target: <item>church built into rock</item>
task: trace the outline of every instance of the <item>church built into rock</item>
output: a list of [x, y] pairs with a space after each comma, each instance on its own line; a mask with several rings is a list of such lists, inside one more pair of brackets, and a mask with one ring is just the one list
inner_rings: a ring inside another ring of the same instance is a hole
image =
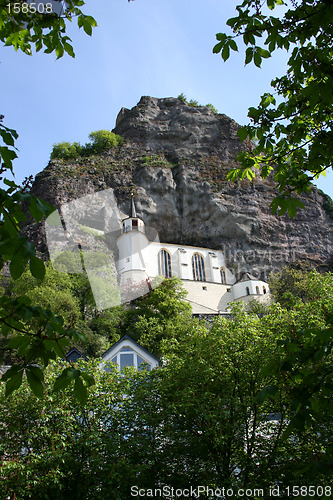
[[[166, 278], [177, 277], [182, 281], [183, 286], [188, 293], [187, 298], [191, 305], [194, 314], [227, 314], [229, 303], [235, 301], [241, 301], [248, 302], [254, 299], [261, 301], [268, 301], [269, 288], [267, 283], [256, 278], [247, 272], [243, 272], [237, 278], [226, 266], [224, 256], [221, 251], [198, 247], [150, 241], [145, 233], [145, 223], [137, 214], [134, 199], [132, 194], [130, 212], [129, 217], [122, 220], [122, 232], [117, 241], [119, 255], [117, 267], [121, 289], [128, 287], [132, 294], [131, 299], [149, 292], [150, 283], [158, 276]], [[141, 289], [146, 286], [146, 290]]]

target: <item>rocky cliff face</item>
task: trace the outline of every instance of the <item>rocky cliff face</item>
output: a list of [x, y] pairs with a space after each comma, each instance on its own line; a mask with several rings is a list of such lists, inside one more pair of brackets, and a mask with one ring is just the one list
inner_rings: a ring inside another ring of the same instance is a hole
[[[217, 115], [207, 107], [192, 107], [175, 98], [160, 99], [143, 96], [137, 106], [130, 110], [122, 109], [119, 113], [114, 131], [126, 139], [124, 144], [117, 150], [111, 150], [100, 155], [73, 161], [54, 160], [36, 177], [32, 192], [59, 208], [65, 203], [95, 192], [112, 188], [121, 217], [128, 215], [130, 192], [135, 191], [138, 212], [148, 227], [157, 229], [160, 241], [199, 246], [223, 250], [229, 267], [235, 272], [246, 270], [265, 279], [270, 272], [295, 259], [306, 259], [323, 268], [330, 265], [333, 248], [333, 222], [324, 209], [325, 199], [314, 187], [311, 194], [303, 197], [305, 208], [292, 220], [287, 216], [278, 217], [271, 214], [270, 204], [274, 196], [274, 183], [269, 180], [244, 181], [234, 184], [226, 181], [226, 174], [234, 162], [234, 156], [242, 147], [236, 134], [239, 127], [233, 120], [222, 114]], [[46, 251], [43, 229], [30, 227], [29, 231], [34, 237], [41, 250]], [[104, 210], [95, 217], [107, 227], [108, 210]]]

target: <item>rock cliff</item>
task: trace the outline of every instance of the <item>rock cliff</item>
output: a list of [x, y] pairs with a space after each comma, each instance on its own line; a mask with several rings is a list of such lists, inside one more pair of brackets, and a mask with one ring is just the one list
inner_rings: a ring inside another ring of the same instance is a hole
[[[137, 106], [130, 110], [123, 108], [118, 115], [114, 132], [126, 139], [121, 147], [98, 155], [73, 161], [52, 160], [46, 168], [36, 176], [32, 189], [34, 193], [59, 208], [65, 203], [95, 192], [112, 188], [120, 215], [126, 217], [129, 209], [130, 192], [135, 191], [138, 216], [142, 217], [147, 226], [157, 230], [160, 241], [199, 246], [223, 250], [229, 267], [235, 272], [246, 270], [265, 279], [270, 272], [295, 259], [306, 259], [312, 261], [317, 267], [326, 268], [331, 265], [333, 246], [333, 221], [325, 209], [326, 198], [313, 187], [311, 194], [302, 197], [305, 207], [293, 220], [286, 216], [278, 217], [271, 214], [270, 204], [274, 196], [275, 186], [271, 180], [242, 181], [235, 184], [226, 181], [226, 174], [234, 162], [235, 154], [241, 150], [242, 146], [237, 136], [238, 124], [226, 115], [217, 114], [205, 107], [192, 107], [176, 98], [159, 99], [143, 96]], [[30, 226], [28, 230], [35, 240], [41, 251], [47, 251], [42, 227]], [[96, 216], [107, 228], [108, 211], [104, 210]]]

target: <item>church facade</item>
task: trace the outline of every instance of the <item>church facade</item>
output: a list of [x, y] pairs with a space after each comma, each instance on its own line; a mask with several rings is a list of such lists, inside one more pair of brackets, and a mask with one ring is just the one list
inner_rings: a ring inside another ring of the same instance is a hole
[[150, 284], [154, 278], [159, 277], [170, 278], [174, 276], [180, 279], [184, 288], [188, 291], [187, 299], [190, 303], [194, 314], [228, 314], [228, 303], [241, 300], [248, 302], [254, 299], [261, 301], [268, 301], [269, 288], [267, 283], [257, 279], [247, 272], [242, 273], [238, 278], [226, 267], [225, 259], [222, 251], [198, 247], [157, 242], [150, 242], [145, 233], [145, 223], [137, 214], [133, 196], [132, 197], [129, 217], [122, 220], [121, 234], [117, 240], [117, 244], [119, 255], [117, 266], [121, 289], [131, 289], [133, 294], [132, 299], [149, 291]]

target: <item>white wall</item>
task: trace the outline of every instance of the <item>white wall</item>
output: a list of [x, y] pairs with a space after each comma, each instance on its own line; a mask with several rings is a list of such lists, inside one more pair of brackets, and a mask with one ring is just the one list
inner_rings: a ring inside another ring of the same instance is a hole
[[146, 270], [149, 276], [154, 277], [158, 275], [158, 254], [161, 249], [167, 250], [171, 256], [173, 276], [186, 280], [193, 280], [192, 263], [192, 257], [194, 253], [199, 253], [204, 257], [206, 277], [207, 282], [217, 283], [221, 283], [220, 268], [224, 266], [227, 276], [228, 284], [235, 283], [235, 277], [229, 270], [225, 268], [225, 260], [222, 252], [199, 247], [151, 242], [144, 250], [143, 254], [147, 265]]
[[[187, 300], [191, 303], [194, 314], [210, 314], [222, 312], [226, 312], [229, 302], [236, 300], [243, 300], [247, 302], [255, 298], [266, 298], [269, 292], [268, 284], [259, 280], [249, 280], [236, 283], [236, 278], [225, 266], [225, 261], [223, 252], [205, 248], [155, 242], [149, 242], [145, 234], [139, 231], [130, 231], [122, 234], [118, 239], [117, 243], [119, 250], [119, 259], [117, 267], [123, 283], [128, 282], [145, 282], [146, 278], [153, 278], [159, 275], [158, 268], [158, 254], [163, 248], [170, 253], [172, 266], [172, 275], [183, 280], [183, 286], [188, 292]], [[192, 257], [196, 252], [204, 257], [206, 281], [193, 281]], [[220, 268], [224, 268], [227, 278], [227, 284], [221, 284]], [[249, 287], [249, 296], [245, 289]], [[263, 294], [263, 286], [266, 290], [266, 294]], [[259, 288], [259, 296], [255, 287]]]
[[249, 281], [244, 281], [237, 283], [233, 286], [233, 291], [235, 300], [249, 296], [247, 293], [246, 288], [249, 288], [250, 296], [253, 295], [258, 296], [256, 289], [257, 286], [259, 289], [259, 295], [266, 295], [262, 292], [264, 287], [267, 295], [269, 293], [269, 289], [268, 284], [262, 281], [258, 280], [247, 280]]
[[194, 281], [183, 281], [183, 287], [188, 293], [186, 299], [191, 305], [193, 314], [212, 314], [226, 311], [228, 307], [228, 303], [233, 301], [234, 299], [232, 291], [232, 286], [213, 283]]

